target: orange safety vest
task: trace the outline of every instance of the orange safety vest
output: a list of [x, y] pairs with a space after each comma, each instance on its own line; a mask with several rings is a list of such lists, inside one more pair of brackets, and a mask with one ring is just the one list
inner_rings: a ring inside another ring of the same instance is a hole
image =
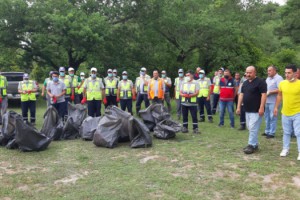
[[[159, 78], [158, 79], [158, 90], [157, 97], [158, 99], [162, 99], [164, 95], [163, 86], [163, 80]], [[155, 97], [155, 81], [157, 81], [152, 78], [150, 81], [149, 88], [150, 99], [154, 99]]]

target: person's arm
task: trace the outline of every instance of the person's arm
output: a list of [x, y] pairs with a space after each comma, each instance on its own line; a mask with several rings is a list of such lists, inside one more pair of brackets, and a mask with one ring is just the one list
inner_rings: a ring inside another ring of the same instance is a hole
[[273, 112], [274, 116], [277, 116], [278, 114], [278, 108], [282, 100], [282, 92], [280, 91], [278, 91], [278, 96], [277, 94], [276, 102]]
[[120, 97], [120, 83], [117, 89], [117, 99], [121, 98]]
[[60, 94], [56, 96], [58, 98], [63, 96], [64, 94], [65, 96], [66, 90], [64, 88]]
[[52, 97], [53, 99], [54, 95], [52, 95], [50, 88], [49, 90], [48, 88], [47, 93], [51, 99]]
[[243, 95], [245, 94], [241, 93], [240, 93], [238, 97], [238, 103], [236, 111], [236, 114], [240, 115], [241, 105], [243, 101]]

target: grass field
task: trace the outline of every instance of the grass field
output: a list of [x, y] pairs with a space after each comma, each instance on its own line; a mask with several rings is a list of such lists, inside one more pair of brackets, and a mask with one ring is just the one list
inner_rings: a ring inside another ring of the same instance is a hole
[[[25, 153], [14, 150], [8, 150], [0, 147], [0, 199], [110, 199], [217, 199], [296, 199], [300, 199], [300, 174], [299, 167], [300, 161], [297, 162], [296, 140], [292, 139], [290, 154], [287, 158], [278, 157], [282, 146], [282, 130], [280, 124], [278, 128], [276, 138], [268, 140], [259, 135], [260, 151], [252, 155], [245, 155], [241, 149], [247, 144], [248, 136], [247, 131], [239, 131], [235, 129], [230, 129], [228, 117], [225, 121], [225, 127], [221, 128], [217, 126], [219, 120], [215, 115], [213, 125], [207, 122], [199, 124], [199, 128], [202, 134], [198, 135], [178, 133], [175, 139], [169, 140], [163, 140], [153, 139], [153, 147], [145, 149], [130, 149], [128, 143], [120, 144], [114, 149], [98, 148], [91, 142], [79, 140], [52, 142], [46, 151]], [[43, 121], [42, 117], [45, 110], [45, 103], [40, 99], [37, 107], [37, 126], [41, 128]], [[15, 105], [9, 108], [20, 113], [19, 106]], [[238, 117], [235, 124], [238, 125]]]

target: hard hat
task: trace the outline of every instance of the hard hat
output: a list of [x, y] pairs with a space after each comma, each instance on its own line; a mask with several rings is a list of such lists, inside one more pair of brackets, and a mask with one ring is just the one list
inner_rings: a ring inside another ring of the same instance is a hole
[[96, 72], [97, 72], [97, 68], [93, 67], [91, 68], [91, 72], [95, 71]]
[[146, 71], [146, 69], [147, 68], [143, 67], [142, 66], [141, 71]]
[[85, 74], [86, 73], [82, 72], [81, 71], [80, 76], [84, 76]]
[[127, 71], [123, 71], [122, 74], [123, 75], [127, 75]]
[[29, 79], [29, 74], [28, 73], [24, 73], [23, 76], [24, 79]]
[[117, 73], [117, 69], [113, 69], [113, 73]]
[[199, 74], [200, 73], [201, 74], [205, 74], [205, 71], [204, 70], [200, 70]]
[[112, 73], [112, 69], [108, 69], [107, 72], [108, 73]]
[[73, 71], [74, 71], [74, 68], [70, 67], [68, 70], [68, 72]]
[[179, 73], [184, 73], [184, 70], [183, 69], [179, 69], [178, 72]]
[[60, 73], [61, 71], [65, 71], [65, 67], [60, 67], [59, 69]]

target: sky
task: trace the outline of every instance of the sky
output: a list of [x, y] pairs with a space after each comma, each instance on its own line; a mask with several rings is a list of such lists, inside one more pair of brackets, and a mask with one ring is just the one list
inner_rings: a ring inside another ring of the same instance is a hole
[[281, 5], [285, 4], [287, 0], [266, 0], [271, 2], [278, 3], [280, 5]]

